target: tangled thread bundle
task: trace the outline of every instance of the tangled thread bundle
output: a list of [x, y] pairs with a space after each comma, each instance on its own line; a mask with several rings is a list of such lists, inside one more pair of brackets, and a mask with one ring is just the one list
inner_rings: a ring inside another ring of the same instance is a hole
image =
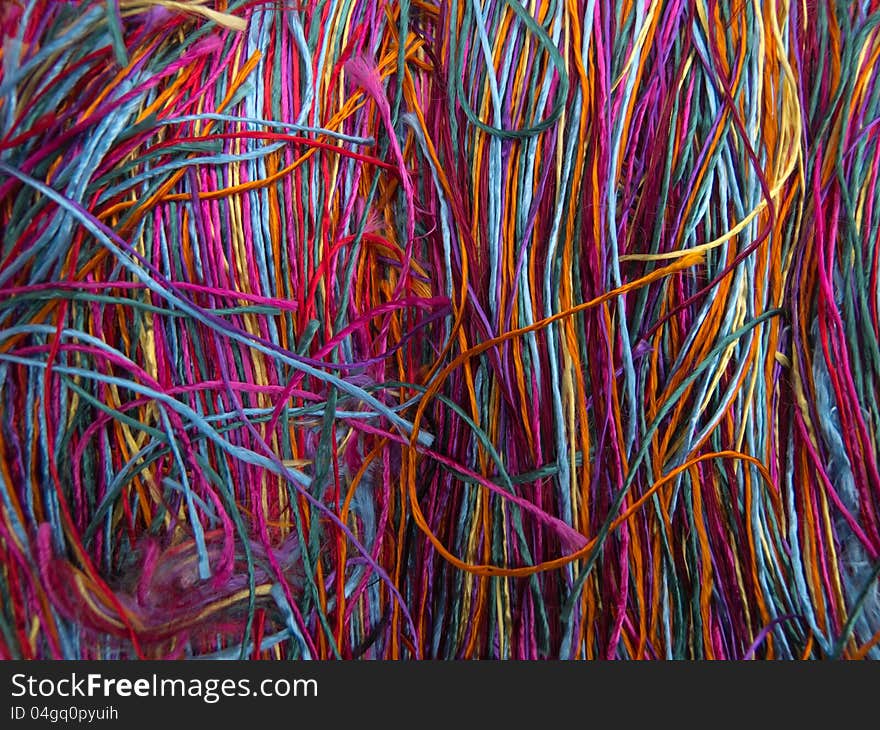
[[251, 657], [256, 658], [877, 658], [880, 638], [880, 475], [878, 469], [880, 146], [880, 3], [684, 0], [546, 0], [326, 0], [57, 2], [13, 0], [1, 6], [0, 122], [0, 655], [7, 658]]

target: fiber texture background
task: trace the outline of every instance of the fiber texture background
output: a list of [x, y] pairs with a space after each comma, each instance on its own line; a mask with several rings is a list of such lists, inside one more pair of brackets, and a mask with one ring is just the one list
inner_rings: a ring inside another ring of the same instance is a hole
[[3, 658], [318, 658], [855, 659], [880, 657], [880, 473], [878, 467], [880, 148], [880, 3], [815, 0], [456, 0], [64, 1], [4, 0], [0, 8], [0, 652]]

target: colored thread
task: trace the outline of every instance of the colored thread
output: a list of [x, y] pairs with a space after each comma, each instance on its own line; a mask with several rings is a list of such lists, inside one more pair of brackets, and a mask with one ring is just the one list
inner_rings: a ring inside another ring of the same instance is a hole
[[880, 470], [878, 466], [880, 151], [880, 3], [686, 2], [335, 0], [295, 3], [284, 0], [60, 2], [15, 0], [0, 6], [0, 652], [2, 658], [876, 659], [880, 654]]

